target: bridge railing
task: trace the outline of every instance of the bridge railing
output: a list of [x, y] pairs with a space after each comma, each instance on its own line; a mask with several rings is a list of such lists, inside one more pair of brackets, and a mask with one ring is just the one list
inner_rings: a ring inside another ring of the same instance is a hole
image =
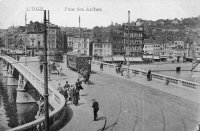
[[[12, 66], [13, 66], [36, 88], [39, 93], [43, 95], [44, 93], [44, 83], [43, 78], [35, 74], [35, 73], [25, 66], [12, 58], [8, 56], [0, 56], [2, 58], [12, 64]], [[59, 93], [49, 84], [48, 86], [49, 100], [50, 105], [55, 109], [49, 113], [50, 123], [50, 125], [53, 125], [54, 122], [59, 119], [58, 116], [59, 114], [65, 106], [65, 100], [63, 96]], [[22, 131], [24, 130], [29, 131], [33, 131], [37, 129], [42, 130], [44, 129], [42, 129], [44, 126], [45, 118], [44, 116], [42, 117], [29, 123], [7, 130], [10, 131]]]
[[[186, 87], [184, 88], [195, 90], [199, 90], [200, 86], [200, 83], [193, 82], [189, 81], [176, 78], [160, 74], [156, 73], [151, 73], [153, 78], [157, 80], [163, 81], [164, 82], [168, 81], [168, 82], [181, 87]], [[129, 71], [134, 74], [138, 74], [142, 76], [147, 76], [147, 71], [142, 70], [133, 68], [129, 68]], [[111, 68], [115, 68], [117, 66], [116, 64], [104, 63], [103, 63], [105, 67], [106, 66]], [[100, 65], [103, 62], [98, 61], [92, 61], [92, 63]], [[123, 69], [127, 71], [128, 69], [127, 67], [123, 67]]]

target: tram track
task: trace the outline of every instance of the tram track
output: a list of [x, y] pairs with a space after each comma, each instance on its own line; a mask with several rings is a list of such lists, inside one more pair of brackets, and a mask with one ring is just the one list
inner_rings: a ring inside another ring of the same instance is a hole
[[[196, 119], [194, 115], [198, 107], [194, 104], [191, 104], [192, 109], [192, 113], [190, 112], [190, 108], [187, 107], [190, 105], [187, 105], [189, 101], [185, 101], [185, 100], [180, 98], [161, 91], [153, 89], [151, 89], [147, 86], [146, 86], [139, 84], [126, 82], [126, 87], [118, 81], [118, 85], [114, 84], [108, 86], [110, 87], [109, 88], [104, 88], [112, 91], [111, 92], [116, 94], [119, 97], [114, 97], [119, 104], [116, 106], [115, 110], [116, 114], [114, 119], [112, 121], [112, 116], [111, 119], [107, 118], [106, 117], [105, 131], [116, 131], [123, 127], [122, 123], [122, 121], [126, 114], [123, 113], [123, 106], [125, 106], [124, 102], [126, 98], [122, 95], [125, 95], [129, 97], [133, 97], [141, 100], [145, 99], [143, 100], [149, 104], [144, 106], [146, 107], [140, 107], [140, 104], [141, 105], [139, 101], [135, 101], [131, 99], [130, 103], [136, 103], [133, 105], [135, 112], [134, 118], [130, 122], [129, 120], [129, 124], [132, 127], [129, 127], [130, 130], [135, 131], [142, 130], [141, 125], [141, 124], [145, 124], [145, 126], [144, 130], [161, 131], [165, 131], [169, 129], [173, 130], [177, 129], [184, 131], [189, 131], [191, 123], [195, 123]], [[140, 110], [143, 108], [147, 109], [148, 112], [146, 112], [147, 118], [145, 115], [145, 121], [142, 122], [142, 117], [140, 117]], [[106, 83], [110, 83], [109, 76], [107, 77], [103, 76], [105, 84]], [[131, 88], [131, 94], [126, 94], [124, 93], [128, 93]], [[144, 97], [141, 95], [144, 90]], [[119, 88], [120, 85], [125, 88]], [[129, 108], [124, 108], [130, 110], [130, 106], [129, 104]], [[179, 125], [178, 129], [176, 123], [177, 124]], [[187, 119], [187, 121], [186, 121], [182, 119]], [[132, 126], [130, 123], [131, 122], [132, 122]], [[149, 122], [153, 122], [154, 123], [149, 123]], [[187, 113], [186, 115], [183, 113]], [[114, 77], [112, 80], [115, 79]], [[106, 77], [106, 82], [105, 80]], [[118, 88], [115, 87], [117, 86]], [[119, 90], [122, 89], [124, 90]], [[165, 100], [167, 101], [162, 101]], [[148, 110], [151, 109], [153, 110]], [[128, 113], [130, 112], [129, 110]]]
[[[107, 120], [106, 119], [105, 126], [105, 127], [103, 131], [109, 128], [110, 128], [110, 131], [116, 131], [116, 126], [118, 123], [118, 121], [122, 112], [122, 100], [120, 95], [118, 95], [120, 94], [115, 91], [115, 94], [118, 96], [119, 100], [119, 104], [120, 102], [119, 107], [119, 111], [117, 115], [117, 117], [113, 124], [109, 126], [106, 125], [107, 124]], [[109, 87], [109, 89], [110, 89], [110, 88]], [[113, 91], [113, 90], [112, 89], [112, 91]], [[107, 127], [106, 128], [106, 126], [107, 126]]]
[[135, 119], [132, 131], [135, 131], [136, 127], [136, 126], [138, 123], [138, 117], [139, 119], [138, 112], [138, 107], [137, 100], [135, 100], [136, 110], [136, 121]]

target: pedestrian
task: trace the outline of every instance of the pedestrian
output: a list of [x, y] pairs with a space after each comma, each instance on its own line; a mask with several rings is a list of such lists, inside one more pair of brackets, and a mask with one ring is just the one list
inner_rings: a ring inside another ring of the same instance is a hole
[[65, 85], [63, 89], [63, 94], [65, 98], [65, 104], [66, 104], [69, 96], [68, 93], [68, 89]]
[[121, 66], [120, 70], [121, 76], [123, 76], [123, 72], [124, 70]]
[[62, 76], [62, 66], [60, 65], [58, 69], [59, 71], [60, 76]]
[[100, 71], [103, 71], [103, 63], [101, 63], [100, 66]]
[[69, 89], [69, 101], [74, 102], [72, 101], [73, 99], [73, 92], [75, 87], [73, 86], [75, 85], [71, 85], [71, 87]]
[[74, 105], [78, 106], [76, 105], [78, 105], [79, 95], [79, 91], [75, 89], [74, 91], [73, 89], [73, 99], [72, 97], [73, 101], [72, 99]]
[[79, 89], [83, 90], [83, 88], [81, 84], [83, 83], [78, 79], [77, 80], [76, 84], [75, 82], [76, 88], [76, 89], [81, 90]]
[[85, 77], [85, 82], [84, 80], [85, 84], [87, 84], [85, 83], [89, 84], [90, 73], [91, 72], [87, 71]]
[[147, 74], [147, 80], [150, 81], [152, 80], [152, 76], [150, 68]]
[[40, 67], [40, 72], [42, 75], [43, 68], [43, 64], [41, 62]]
[[20, 58], [18, 54], [17, 56], [17, 60], [18, 62]]
[[97, 115], [99, 108], [98, 102], [96, 100], [92, 100], [94, 101], [92, 105], [94, 116], [94, 121], [98, 121], [97, 120], [98, 115]]
[[64, 86], [64, 88], [68, 89], [69, 91], [70, 86], [67, 80], [66, 83]]
[[166, 81], [165, 85], [169, 85], [169, 79], [166, 79]]
[[63, 88], [59, 82], [58, 87], [57, 89], [60, 94], [63, 94]]
[[39, 109], [36, 116], [38, 117], [39, 116], [42, 114], [44, 114], [44, 99], [41, 95], [39, 102], [38, 101]]

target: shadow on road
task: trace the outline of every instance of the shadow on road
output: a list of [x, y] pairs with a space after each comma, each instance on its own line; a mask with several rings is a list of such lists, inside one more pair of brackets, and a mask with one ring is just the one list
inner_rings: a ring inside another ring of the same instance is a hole
[[62, 114], [61, 112], [58, 117], [59, 119], [50, 127], [50, 131], [56, 131], [62, 128], [69, 123], [72, 118], [73, 114], [73, 110], [68, 106], [70, 105], [66, 105], [63, 111], [62, 110]]

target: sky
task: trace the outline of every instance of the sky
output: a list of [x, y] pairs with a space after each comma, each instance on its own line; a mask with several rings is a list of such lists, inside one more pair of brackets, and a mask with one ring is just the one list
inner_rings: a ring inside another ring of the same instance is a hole
[[[36, 21], [42, 22], [44, 14], [42, 10], [50, 10], [50, 22], [59, 26], [78, 27], [79, 25], [79, 15], [81, 19], [81, 27], [93, 28], [95, 26], [107, 26], [112, 23], [123, 23], [128, 21], [128, 11], [130, 11], [130, 20], [134, 22], [137, 18], [141, 18], [147, 20], [167, 19], [171, 19], [178, 18], [178, 19], [192, 17], [196, 17], [200, 15], [200, 11], [199, 7], [200, 3], [200, 0], [0, 0], [0, 28], [5, 29], [13, 25], [25, 25], [25, 11], [27, 15], [27, 24], [32, 20], [33, 22]], [[91, 7], [92, 11], [88, 11]]]

